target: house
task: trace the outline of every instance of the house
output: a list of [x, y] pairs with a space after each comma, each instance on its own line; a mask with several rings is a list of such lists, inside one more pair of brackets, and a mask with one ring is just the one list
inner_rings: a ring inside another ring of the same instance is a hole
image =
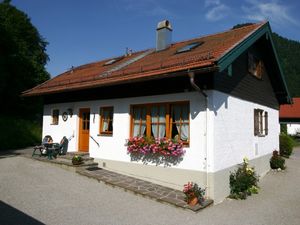
[[287, 126], [287, 133], [291, 135], [299, 135], [300, 137], [300, 97], [297, 97], [292, 99], [293, 104], [289, 104], [281, 105], [280, 108], [280, 112], [279, 116], [280, 124], [286, 124]]
[[[270, 26], [268, 21], [172, 44], [172, 26], [168, 20], [158, 23], [156, 34], [156, 48], [137, 52], [128, 51], [125, 55], [73, 68], [22, 94], [26, 96], [44, 96], [43, 135], [51, 135], [56, 142], [64, 136], [70, 137], [69, 151], [86, 151], [104, 168], [181, 190], [187, 181], [193, 181], [206, 188], [208, 196], [218, 202], [229, 194], [229, 173], [247, 156], [261, 176], [269, 170], [269, 161], [272, 151], [279, 148], [278, 136], [280, 131], [279, 120], [279, 105], [289, 103], [290, 99], [272, 39]], [[134, 136], [149, 136], [181, 139], [184, 144], [185, 153], [182, 159], [177, 162], [164, 164], [136, 159], [127, 153], [126, 140]]]

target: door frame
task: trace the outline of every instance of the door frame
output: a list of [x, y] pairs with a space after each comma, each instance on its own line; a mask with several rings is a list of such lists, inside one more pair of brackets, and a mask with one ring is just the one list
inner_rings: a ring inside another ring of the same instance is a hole
[[[87, 151], [83, 151], [80, 149], [81, 145], [81, 138], [82, 122], [81, 124], [82, 120], [82, 112], [89, 112], [90, 114], [90, 108], [86, 107], [82, 108], [79, 108], [79, 112], [78, 116], [79, 118], [78, 122], [79, 120], [78, 133], [78, 152], [87, 152], [88, 154], [89, 150], [89, 135], [88, 136], [88, 147]], [[89, 133], [90, 135], [90, 126], [89, 128]]]

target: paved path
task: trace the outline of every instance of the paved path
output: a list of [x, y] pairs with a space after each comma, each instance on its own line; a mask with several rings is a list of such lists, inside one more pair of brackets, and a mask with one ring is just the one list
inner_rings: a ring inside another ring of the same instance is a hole
[[260, 181], [261, 193], [250, 197], [246, 201], [226, 200], [220, 204], [206, 209], [196, 214], [190, 211], [162, 204], [124, 191], [120, 189], [111, 187], [93, 180], [48, 164], [17, 156], [5, 157], [0, 157], [0, 224], [66, 224], [79, 225], [99, 224], [112, 225], [125, 224], [131, 225], [140, 224], [153, 224], [157, 225], [180, 224], [188, 225], [193, 224], [227, 224], [240, 225], [245, 224], [300, 225], [300, 148], [298, 148], [293, 156], [287, 160], [288, 168], [286, 172], [275, 173], [271, 172]]

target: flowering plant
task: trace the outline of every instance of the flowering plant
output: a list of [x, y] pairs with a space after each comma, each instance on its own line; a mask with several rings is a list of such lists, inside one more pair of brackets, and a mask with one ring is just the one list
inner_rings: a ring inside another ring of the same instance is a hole
[[202, 204], [204, 200], [205, 190], [198, 186], [198, 184], [192, 182], [188, 182], [188, 183], [184, 185], [183, 193], [185, 194], [185, 200], [188, 204], [189, 203], [195, 198], [197, 198], [197, 202], [201, 204]]
[[185, 152], [183, 148], [183, 143], [180, 141], [178, 141], [166, 138], [159, 138], [153, 139], [155, 138], [141, 137], [133, 137], [128, 139], [125, 145], [127, 146], [127, 152], [130, 154], [137, 154], [148, 155], [152, 154], [156, 155], [171, 156], [179, 157], [183, 155], [184, 155]]
[[72, 158], [72, 164], [74, 165], [78, 165], [82, 163], [83, 161], [82, 157], [77, 155], [74, 155]]
[[240, 199], [246, 199], [248, 195], [255, 194], [257, 194], [259, 189], [258, 187], [258, 183], [259, 179], [255, 172], [254, 167], [250, 167], [249, 164], [249, 160], [245, 157], [243, 160], [243, 164], [234, 172], [230, 174], [230, 192], [231, 192], [230, 196], [231, 198]]

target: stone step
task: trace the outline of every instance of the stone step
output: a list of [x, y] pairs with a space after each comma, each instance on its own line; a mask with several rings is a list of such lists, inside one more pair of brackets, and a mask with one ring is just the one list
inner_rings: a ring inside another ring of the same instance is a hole
[[60, 159], [64, 159], [69, 160], [71, 161], [74, 156], [77, 155], [82, 157], [83, 161], [92, 161], [95, 159], [91, 157], [90, 157], [88, 153], [81, 153], [76, 152], [74, 153], [68, 153], [65, 155], [57, 155], [57, 158]]

